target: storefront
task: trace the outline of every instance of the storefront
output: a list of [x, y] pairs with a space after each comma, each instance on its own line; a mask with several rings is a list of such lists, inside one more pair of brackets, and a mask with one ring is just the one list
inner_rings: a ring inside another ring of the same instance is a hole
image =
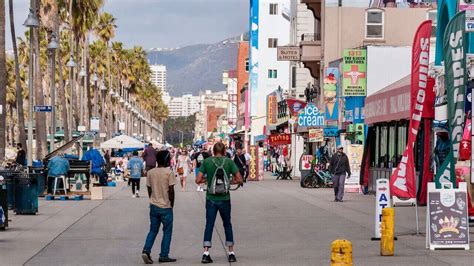
[[[410, 88], [411, 76], [407, 76], [376, 93], [366, 98], [365, 107], [365, 122], [369, 126], [365, 145], [366, 161], [368, 164], [369, 173], [364, 173], [368, 179], [368, 184], [369, 191], [375, 191], [375, 180], [382, 178], [390, 178], [393, 168], [397, 166], [405, 149], [407, 141], [410, 110], [410, 99], [411, 93]], [[418, 157], [415, 153], [416, 168], [419, 169]], [[422, 137], [422, 134], [417, 135]]]

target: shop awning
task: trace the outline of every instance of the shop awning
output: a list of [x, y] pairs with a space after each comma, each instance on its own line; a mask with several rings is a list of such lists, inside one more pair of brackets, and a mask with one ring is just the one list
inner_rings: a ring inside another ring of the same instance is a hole
[[365, 103], [365, 124], [374, 124], [380, 122], [391, 121], [395, 121], [409, 118], [410, 111], [411, 83], [411, 75], [409, 75], [393, 83], [376, 93], [366, 98]]

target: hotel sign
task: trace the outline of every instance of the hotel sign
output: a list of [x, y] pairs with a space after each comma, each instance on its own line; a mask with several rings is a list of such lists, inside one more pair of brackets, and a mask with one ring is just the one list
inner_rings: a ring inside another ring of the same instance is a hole
[[300, 47], [298, 46], [280, 46], [278, 47], [277, 48], [277, 60], [280, 61], [299, 61], [301, 52], [300, 51]]

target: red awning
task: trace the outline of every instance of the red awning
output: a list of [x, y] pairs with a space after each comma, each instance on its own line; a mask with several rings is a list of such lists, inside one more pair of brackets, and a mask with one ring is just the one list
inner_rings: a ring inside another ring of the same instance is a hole
[[411, 75], [409, 75], [393, 83], [376, 93], [366, 98], [365, 103], [365, 124], [371, 124], [388, 121], [395, 121], [409, 118], [410, 112], [411, 84]]

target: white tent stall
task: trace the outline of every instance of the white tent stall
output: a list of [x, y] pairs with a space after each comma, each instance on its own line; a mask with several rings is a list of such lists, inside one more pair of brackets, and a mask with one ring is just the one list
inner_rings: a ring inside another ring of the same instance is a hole
[[132, 137], [125, 135], [121, 135], [113, 138], [104, 142], [100, 145], [101, 149], [116, 149], [135, 148], [144, 148], [145, 144], [142, 142]]

